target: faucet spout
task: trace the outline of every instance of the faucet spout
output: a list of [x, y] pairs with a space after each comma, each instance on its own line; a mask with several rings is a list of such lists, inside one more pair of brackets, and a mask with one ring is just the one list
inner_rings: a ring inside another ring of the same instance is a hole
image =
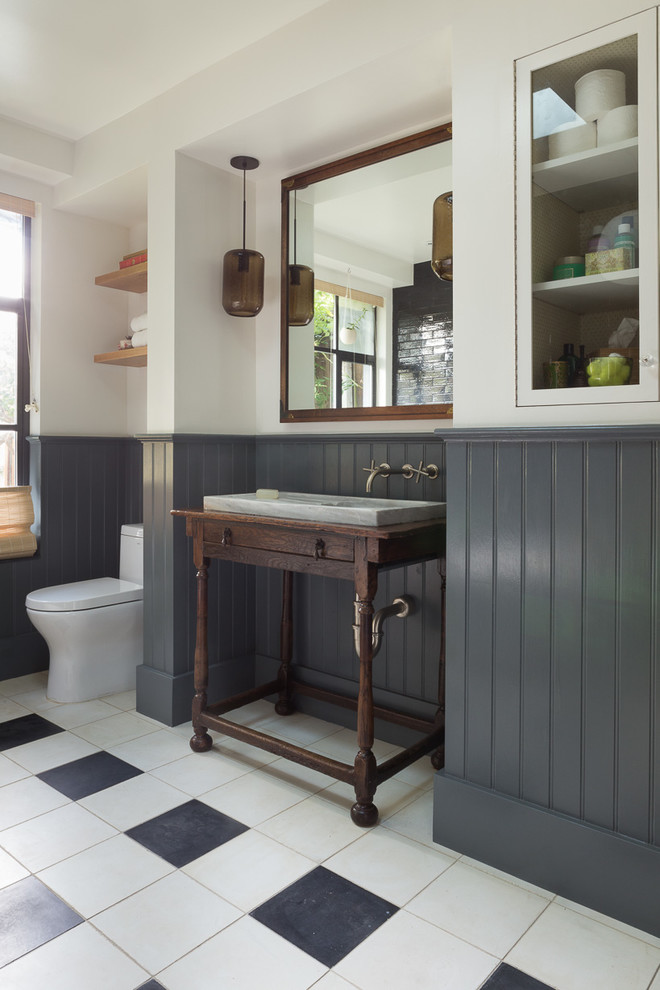
[[372, 458], [370, 468], [363, 468], [363, 470], [369, 473], [369, 476], [366, 483], [366, 492], [371, 493], [374, 479], [379, 475], [385, 478], [389, 477], [391, 470], [390, 465], [386, 463], [382, 463], [377, 466]]

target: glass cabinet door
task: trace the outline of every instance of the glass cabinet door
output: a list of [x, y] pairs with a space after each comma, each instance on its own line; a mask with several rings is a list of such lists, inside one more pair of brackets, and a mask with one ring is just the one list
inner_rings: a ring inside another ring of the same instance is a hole
[[656, 12], [652, 9], [516, 62], [517, 405], [564, 405], [658, 400], [658, 273]]

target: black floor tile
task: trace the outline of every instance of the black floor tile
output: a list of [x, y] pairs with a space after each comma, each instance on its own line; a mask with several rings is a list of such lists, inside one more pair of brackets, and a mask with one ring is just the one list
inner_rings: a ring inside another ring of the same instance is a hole
[[0, 967], [5, 965], [59, 935], [82, 923], [84, 919], [71, 909], [35, 877], [28, 877], [0, 891]]
[[200, 801], [192, 800], [159, 816], [130, 829], [125, 833], [176, 867], [182, 867], [247, 830], [247, 826], [219, 812]]
[[0, 751], [44, 738], [50, 735], [64, 731], [62, 728], [36, 714], [30, 714], [0, 723]]
[[104, 751], [101, 751], [37, 774], [37, 777], [72, 800], [77, 800], [139, 775], [143, 772], [134, 766]]
[[398, 910], [396, 906], [322, 867], [318, 867], [251, 912], [251, 916], [328, 967], [335, 965]]
[[508, 964], [502, 963], [482, 986], [481, 990], [553, 990], [546, 984], [541, 982], [517, 969], [510, 966]]
[[138, 990], [165, 990], [160, 983], [153, 979], [147, 982], [139, 987]]

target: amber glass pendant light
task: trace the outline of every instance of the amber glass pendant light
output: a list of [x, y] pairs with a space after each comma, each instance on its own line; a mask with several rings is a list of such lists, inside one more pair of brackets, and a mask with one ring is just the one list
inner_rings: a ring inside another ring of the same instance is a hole
[[263, 305], [264, 269], [264, 256], [255, 250], [246, 250], [245, 245], [246, 211], [246, 170], [256, 169], [260, 163], [257, 159], [245, 156], [238, 156], [231, 159], [230, 164], [235, 168], [243, 171], [243, 249], [230, 250], [224, 255], [222, 304], [224, 309], [229, 315], [239, 317], [252, 317], [259, 313]]
[[443, 280], [453, 280], [453, 193], [450, 191], [436, 198], [433, 209], [432, 255], [431, 266], [436, 275]]
[[293, 256], [293, 264], [289, 265], [288, 284], [288, 321], [290, 326], [303, 326], [310, 323], [314, 315], [314, 272], [309, 266], [297, 264], [297, 194], [294, 190]]

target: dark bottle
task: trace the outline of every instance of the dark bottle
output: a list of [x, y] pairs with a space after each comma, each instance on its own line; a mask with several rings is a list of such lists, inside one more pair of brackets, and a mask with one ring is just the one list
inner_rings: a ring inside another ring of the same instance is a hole
[[588, 387], [588, 381], [586, 373], [586, 368], [587, 360], [585, 356], [585, 345], [579, 345], [580, 354], [576, 359], [576, 368], [572, 383], [572, 387]]
[[574, 352], [574, 346], [571, 342], [570, 344], [564, 344], [563, 353], [558, 360], [566, 362], [568, 366], [567, 378], [567, 382], [570, 387], [573, 383], [573, 379], [574, 379], [577, 367], [577, 358]]

